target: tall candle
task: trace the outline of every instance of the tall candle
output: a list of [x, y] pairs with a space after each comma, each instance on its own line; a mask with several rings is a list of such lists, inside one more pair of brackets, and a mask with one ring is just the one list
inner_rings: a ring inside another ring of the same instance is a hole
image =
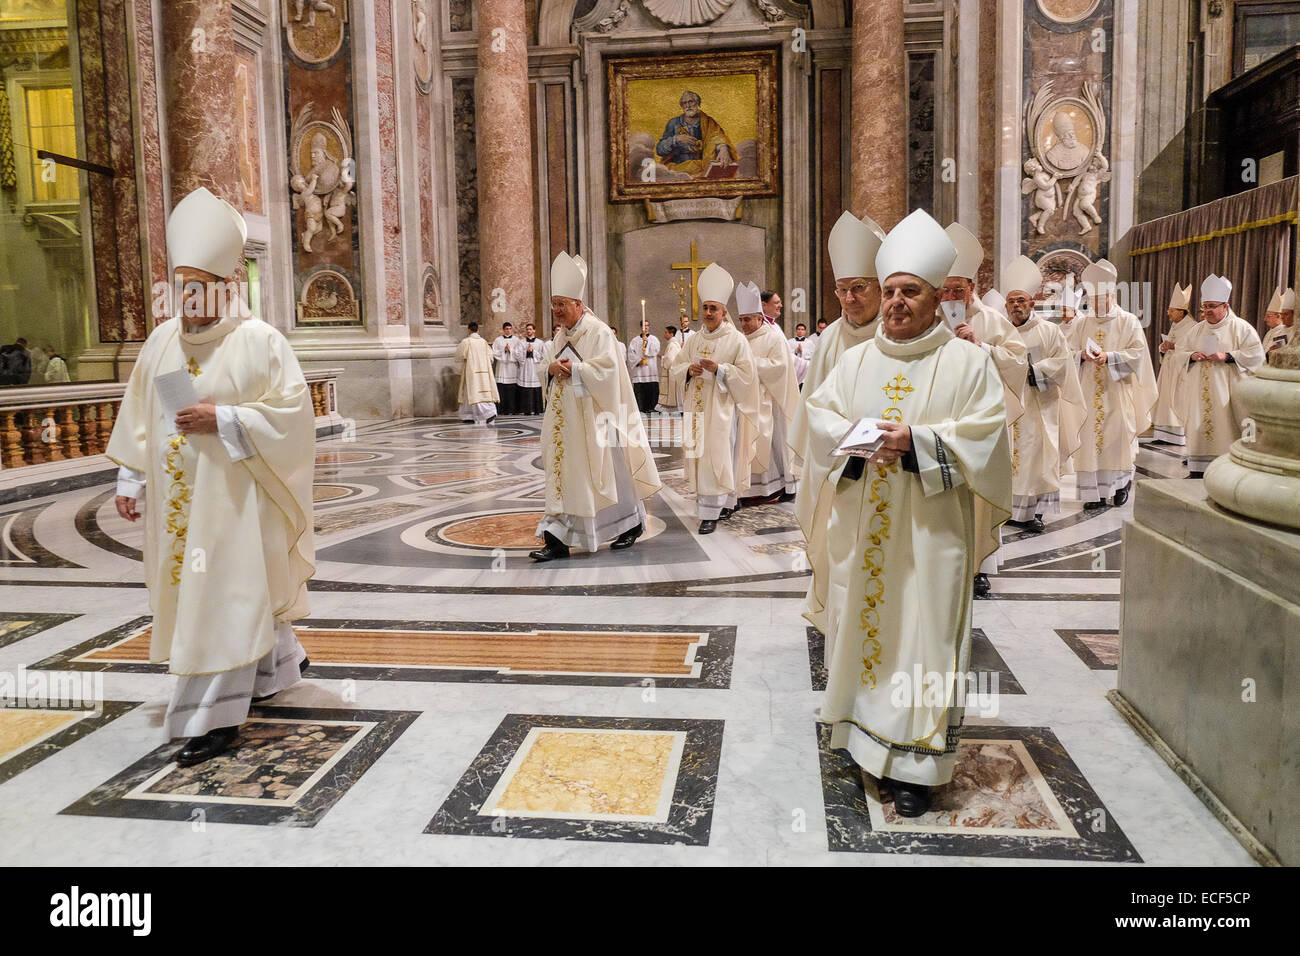
[[642, 316], [643, 324], [646, 320], [646, 311], [645, 306], [646, 300], [642, 298], [641, 302], [642, 310]]

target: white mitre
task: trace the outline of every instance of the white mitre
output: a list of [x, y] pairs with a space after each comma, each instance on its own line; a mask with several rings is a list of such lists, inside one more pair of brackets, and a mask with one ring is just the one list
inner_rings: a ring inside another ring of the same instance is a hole
[[1232, 292], [1232, 284], [1227, 278], [1212, 274], [1203, 281], [1200, 290], [1200, 296], [1202, 303], [1210, 302], [1221, 303], [1227, 303]]
[[979, 298], [984, 306], [1005, 316], [1006, 316], [1006, 301], [1004, 296], [996, 289], [991, 289]]
[[1117, 269], [1108, 259], [1100, 259], [1088, 265], [1081, 275], [1081, 281], [1096, 286], [1116, 284], [1117, 279]]
[[1277, 313], [1282, 311], [1282, 298], [1283, 290], [1279, 287], [1274, 292], [1266, 308], [1266, 312], [1271, 313]]
[[942, 227], [923, 210], [918, 209], [911, 213], [893, 228], [882, 243], [876, 257], [876, 273], [883, 282], [893, 275], [903, 273], [917, 276], [936, 289], [941, 287], [949, 274], [958, 251]]
[[168, 220], [166, 232], [167, 247], [173, 270], [183, 266], [199, 269], [225, 279], [236, 274], [244, 261], [244, 248], [247, 237], [247, 226], [240, 212], [204, 187], [199, 187], [190, 193], [175, 206]]
[[954, 222], [947, 228], [946, 233], [957, 250], [957, 256], [950, 270], [949, 276], [974, 280], [984, 257], [984, 249], [976, 236], [959, 223]]
[[742, 315], [762, 313], [761, 289], [754, 282], [747, 282], [738, 284], [735, 289], [737, 308], [737, 314]]
[[1281, 307], [1280, 311], [1294, 311], [1295, 307], [1295, 290], [1289, 287], [1282, 296], [1281, 301]]
[[859, 277], [876, 278], [875, 259], [880, 246], [885, 237], [884, 231], [869, 217], [859, 218], [845, 210], [831, 231], [828, 240], [828, 251], [831, 262], [833, 275], [836, 280]]
[[1176, 282], [1169, 304], [1169, 308], [1187, 311], [1191, 312], [1191, 288], [1190, 284], [1186, 287], [1181, 289]]
[[1060, 296], [1060, 302], [1063, 309], [1070, 309], [1077, 310], [1080, 304], [1082, 297], [1082, 291], [1074, 285], [1071, 277], [1066, 277], [1070, 280], [1063, 285]]
[[715, 302], [727, 307], [735, 283], [733, 277], [715, 262], [706, 267], [701, 273], [697, 281], [697, 291], [700, 302]]
[[561, 251], [555, 258], [551, 267], [551, 295], [580, 300], [584, 297], [587, 274], [587, 265], [581, 256], [570, 257], [567, 252]]
[[1002, 272], [1002, 284], [1009, 292], [1018, 290], [1024, 292], [1032, 299], [1041, 289], [1043, 282], [1041, 271], [1037, 264], [1026, 256], [1021, 255], [1014, 258]]

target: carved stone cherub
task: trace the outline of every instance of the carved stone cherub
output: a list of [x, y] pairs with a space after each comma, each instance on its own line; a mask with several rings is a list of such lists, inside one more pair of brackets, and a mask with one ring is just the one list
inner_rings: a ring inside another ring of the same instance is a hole
[[1022, 195], [1033, 193], [1033, 203], [1039, 212], [1030, 214], [1029, 221], [1039, 234], [1045, 233], [1047, 220], [1054, 214], [1061, 200], [1061, 195], [1058, 177], [1045, 171], [1042, 165], [1033, 157], [1024, 162], [1024, 170], [1028, 177], [1022, 180]]
[[296, 175], [291, 178], [290, 185], [297, 197], [297, 202], [305, 208], [306, 229], [299, 235], [305, 252], [312, 252], [312, 237], [321, 231], [323, 227], [324, 210], [322, 200], [316, 193], [318, 182], [318, 175], [312, 172], [309, 179], [301, 175]]
[[316, 23], [316, 12], [338, 13], [335, 7], [329, 0], [295, 0], [295, 22], [302, 23], [306, 6], [307, 8], [308, 18], [304, 26], [312, 29]]
[[1100, 224], [1102, 219], [1095, 206], [1099, 193], [1100, 184], [1111, 180], [1106, 157], [1098, 155], [1091, 160], [1072, 188], [1072, 192], [1077, 190], [1077, 196], [1072, 207], [1072, 214], [1081, 227], [1080, 235], [1088, 234], [1095, 224]]

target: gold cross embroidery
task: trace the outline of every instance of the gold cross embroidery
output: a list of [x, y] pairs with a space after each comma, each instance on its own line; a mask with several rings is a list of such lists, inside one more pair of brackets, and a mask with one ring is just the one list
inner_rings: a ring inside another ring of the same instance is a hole
[[201, 369], [195, 358], [191, 356], [188, 361], [187, 369], [192, 376], [196, 376], [201, 374]]
[[909, 381], [899, 372], [888, 384], [881, 387], [888, 399], [895, 403], [899, 402], [914, 390]]

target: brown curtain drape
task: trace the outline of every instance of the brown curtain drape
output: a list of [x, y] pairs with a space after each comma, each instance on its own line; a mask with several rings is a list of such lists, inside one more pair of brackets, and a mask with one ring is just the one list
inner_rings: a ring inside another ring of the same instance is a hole
[[1295, 239], [1300, 195], [1300, 176], [1296, 176], [1136, 226], [1130, 232], [1132, 277], [1150, 290], [1153, 320], [1146, 333], [1152, 344], [1169, 328], [1165, 313], [1175, 283], [1193, 286], [1192, 309], [1196, 316], [1201, 281], [1213, 272], [1232, 281], [1231, 307], [1263, 334], [1266, 306], [1277, 286], [1290, 286], [1291, 249]]

